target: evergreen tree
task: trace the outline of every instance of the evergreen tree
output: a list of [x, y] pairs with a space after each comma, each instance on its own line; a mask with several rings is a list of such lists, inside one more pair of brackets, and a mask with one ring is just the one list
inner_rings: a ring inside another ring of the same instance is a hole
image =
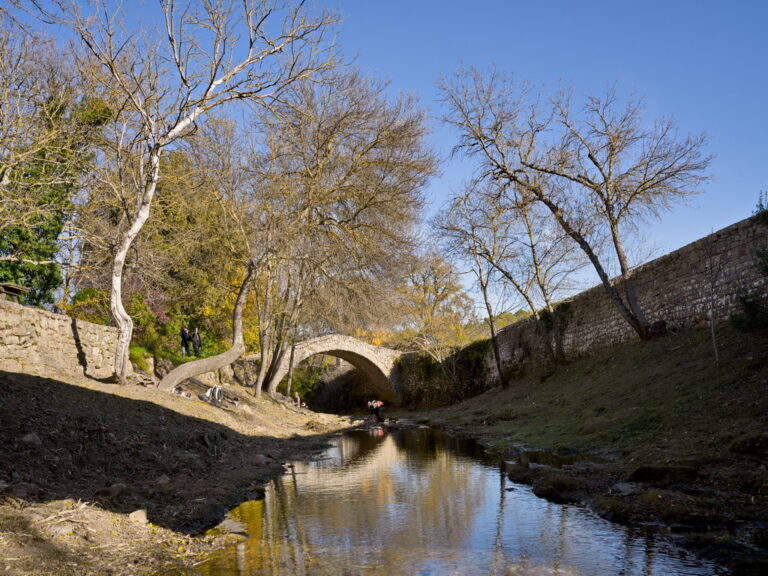
[[53, 93], [44, 105], [40, 118], [48, 143], [40, 148], [10, 174], [6, 186], [24, 190], [30, 204], [18, 206], [17, 210], [30, 211], [35, 215], [25, 220], [23, 225], [5, 227], [0, 236], [0, 282], [13, 282], [31, 289], [23, 296], [22, 303], [39, 306], [53, 302], [56, 289], [60, 286], [62, 279], [61, 269], [55, 258], [59, 250], [59, 238], [74, 212], [72, 197], [75, 192], [78, 174], [84, 168], [89, 139], [93, 131], [105, 123], [109, 116], [109, 110], [100, 99], [86, 99], [73, 106], [67, 103], [72, 100], [68, 89], [59, 94]]

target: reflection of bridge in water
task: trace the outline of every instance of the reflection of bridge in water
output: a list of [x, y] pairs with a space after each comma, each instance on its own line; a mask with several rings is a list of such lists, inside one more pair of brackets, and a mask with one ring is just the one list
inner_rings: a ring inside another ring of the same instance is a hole
[[[468, 461], [456, 471], [456, 456], [444, 448], [423, 442], [423, 451], [406, 451], [393, 435], [374, 430], [339, 437], [337, 446], [326, 453], [326, 458], [311, 463], [296, 463], [290, 473], [270, 483], [264, 502], [247, 503], [244, 516], [233, 515], [247, 525], [252, 538], [242, 544], [234, 556], [214, 555], [209, 566], [203, 568], [203, 574], [242, 576], [254, 574], [331, 576], [369, 573], [363, 566], [375, 559], [382, 559], [390, 567], [372, 570], [371, 574], [412, 574], [406, 567], [415, 560], [410, 556], [416, 549], [426, 556], [435, 553], [424, 543], [448, 538], [456, 545], [467, 538], [473, 512], [483, 500], [485, 491], [482, 486], [472, 491], [472, 466]], [[340, 545], [347, 551], [341, 556], [333, 551]]]
[[[365, 434], [346, 435], [339, 439], [338, 447], [328, 452], [329, 458], [312, 463], [297, 464], [292, 472], [273, 483], [266, 496], [266, 518], [271, 516], [276, 522], [270, 526], [273, 536], [287, 544], [292, 536], [303, 549], [292, 552], [315, 557], [326, 555], [329, 536], [337, 545], [341, 537], [353, 550], [351, 557], [324, 558], [331, 562], [316, 571], [307, 569], [306, 574], [362, 574], [360, 567], [374, 557], [387, 568], [370, 572], [376, 574], [412, 574], [409, 564], [414, 564], [413, 553], [427, 558], [436, 552], [425, 543], [447, 540], [456, 547], [470, 535], [472, 515], [484, 498], [485, 490], [481, 485], [472, 490], [473, 468], [470, 462], [459, 463], [451, 450], [427, 441], [431, 431], [425, 430], [420, 440], [413, 441], [410, 450], [404, 450], [402, 440], [374, 428]], [[290, 510], [301, 511], [299, 516], [291, 517]]]
[[[327, 452], [327, 458], [313, 462], [299, 462], [294, 465], [290, 473], [283, 479], [286, 483], [289, 477], [303, 491], [339, 491], [344, 492], [353, 489], [368, 491], [372, 490], [372, 479], [378, 478], [374, 471], [396, 468], [398, 464], [405, 461], [406, 456], [396, 444], [392, 436], [386, 435], [381, 428], [375, 428], [368, 431], [370, 439], [362, 439], [346, 435], [338, 439], [337, 446]], [[301, 475], [300, 482], [297, 482], [297, 475]]]

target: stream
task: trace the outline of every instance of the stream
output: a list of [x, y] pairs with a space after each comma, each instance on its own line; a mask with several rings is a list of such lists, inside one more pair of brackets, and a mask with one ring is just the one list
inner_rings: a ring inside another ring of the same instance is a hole
[[288, 473], [270, 483], [263, 500], [248, 501], [231, 511], [226, 522], [249, 536], [246, 540], [215, 552], [198, 567], [200, 574], [215, 576], [412, 576], [496, 575], [501, 576], [696, 576], [727, 575], [725, 570], [697, 558], [674, 546], [666, 537], [648, 530], [618, 526], [602, 519], [581, 506], [553, 504], [535, 496], [529, 487], [509, 481], [496, 462], [484, 460], [476, 443], [424, 428], [391, 432], [377, 428], [346, 433], [316, 461], [291, 464]]

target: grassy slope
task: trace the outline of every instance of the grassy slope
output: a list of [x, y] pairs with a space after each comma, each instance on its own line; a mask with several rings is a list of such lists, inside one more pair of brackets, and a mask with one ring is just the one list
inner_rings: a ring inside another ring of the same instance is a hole
[[[583, 501], [598, 513], [614, 522], [664, 524], [672, 531], [685, 533], [685, 544], [732, 567], [734, 575], [768, 574], [768, 335], [739, 333], [727, 325], [719, 328], [720, 366], [716, 365], [708, 331], [667, 336], [651, 342], [634, 342], [568, 363], [544, 380], [532, 377], [514, 382], [506, 390], [496, 389], [457, 405], [418, 415], [424, 421], [478, 438], [494, 453], [513, 463], [522, 450], [586, 452], [609, 457], [609, 462], [585, 467], [529, 467], [524, 459], [507, 467], [511, 479], [532, 484], [537, 495], [557, 501]], [[694, 470], [695, 479], [647, 478], [627, 484], [640, 466], [666, 467], [667, 473], [683, 465], [684, 472]]]
[[429, 415], [432, 421], [457, 429], [467, 429], [503, 451], [518, 446], [549, 449], [568, 448], [606, 453], [636, 463], [653, 463], [707, 461], [713, 458], [730, 457], [729, 447], [735, 440], [768, 432], [768, 338], [762, 335], [739, 333], [725, 325], [719, 332], [720, 366], [715, 364], [708, 331], [668, 336], [651, 342], [634, 342], [568, 363], [542, 382], [537, 377], [515, 382], [506, 390], [496, 389], [457, 405], [439, 410]]

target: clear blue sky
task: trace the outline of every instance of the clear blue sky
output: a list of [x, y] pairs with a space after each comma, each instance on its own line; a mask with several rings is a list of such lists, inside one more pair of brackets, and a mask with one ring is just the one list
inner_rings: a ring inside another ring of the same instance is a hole
[[[598, 93], [613, 85], [623, 94], [635, 93], [645, 99], [648, 118], [671, 116], [683, 133], [708, 134], [710, 153], [716, 156], [710, 171], [714, 179], [706, 185], [705, 192], [652, 224], [649, 239], [660, 255], [750, 215], [762, 190], [768, 191], [768, 0], [408, 0], [317, 0], [319, 4], [338, 11], [342, 17], [338, 40], [345, 55], [357, 55], [357, 65], [368, 74], [391, 80], [392, 90], [415, 93], [434, 117], [440, 114], [435, 83], [441, 74], [450, 74], [463, 64], [483, 68], [493, 65], [521, 80], [551, 88], [563, 84], [581, 93]], [[454, 160], [443, 166], [443, 174], [432, 182], [428, 192], [433, 212], [469, 175], [467, 164]], [[433, 120], [433, 146], [446, 157], [454, 143], [454, 135]]]

